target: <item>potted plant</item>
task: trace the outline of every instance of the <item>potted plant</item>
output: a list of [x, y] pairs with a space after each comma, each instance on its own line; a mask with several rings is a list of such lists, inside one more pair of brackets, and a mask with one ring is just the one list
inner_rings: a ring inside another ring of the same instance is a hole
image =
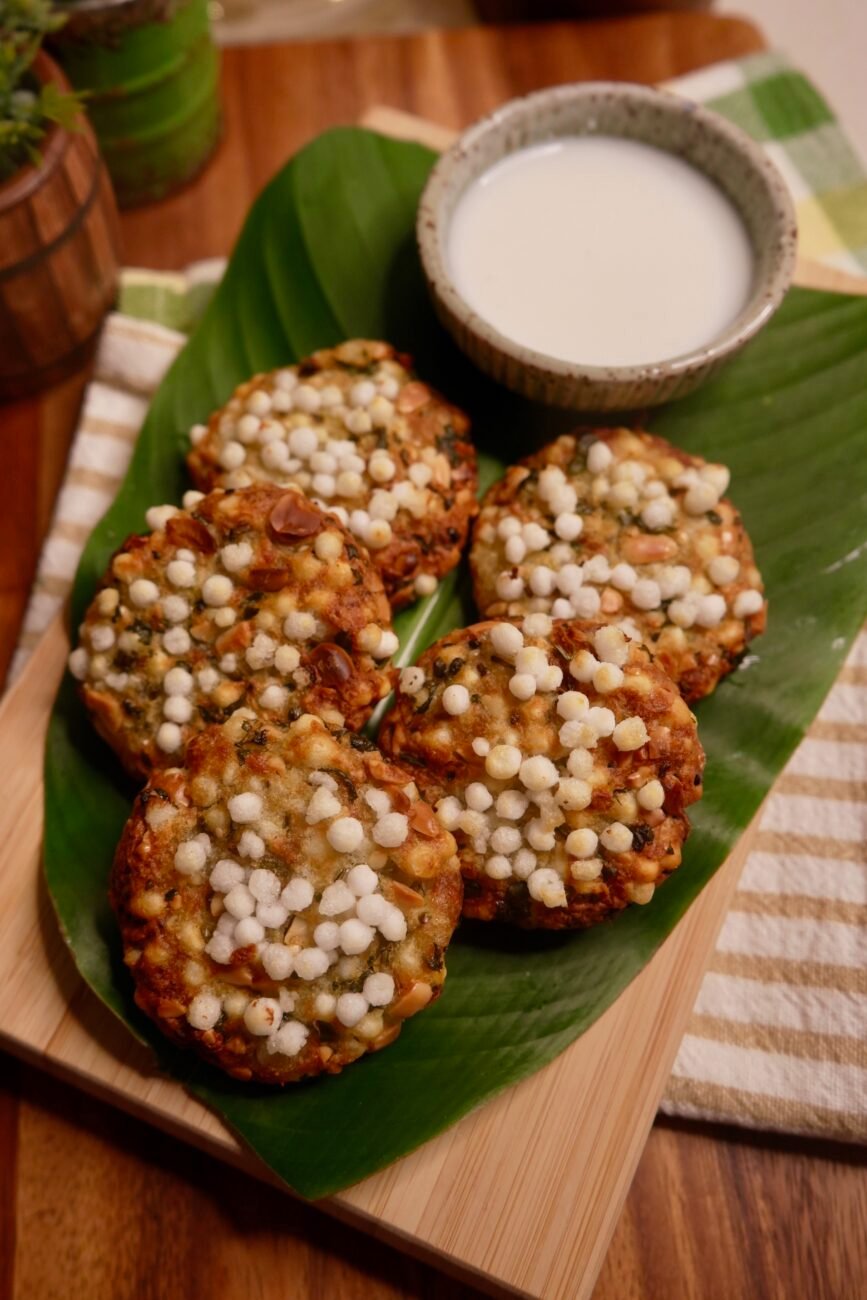
[[23, 396], [62, 378], [87, 361], [104, 315], [115, 298], [118, 263], [117, 217], [110, 183], [80, 103], [59, 68], [41, 49], [42, 39], [58, 24], [49, 0], [4, 0], [0, 42], [0, 398]]
[[209, 28], [208, 0], [60, 0], [67, 22], [52, 36], [52, 48], [75, 88], [87, 94], [88, 111], [121, 208], [162, 197], [202, 169], [217, 143], [220, 128], [219, 59]]

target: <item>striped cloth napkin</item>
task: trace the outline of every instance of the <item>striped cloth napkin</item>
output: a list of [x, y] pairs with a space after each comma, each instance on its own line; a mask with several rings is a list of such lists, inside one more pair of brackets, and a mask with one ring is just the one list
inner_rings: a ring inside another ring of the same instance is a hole
[[[774, 787], [680, 1049], [662, 1105], [666, 1113], [862, 1142], [867, 1139], [867, 634], [862, 632], [812, 728]], [[225, 269], [222, 260], [193, 265], [184, 275], [124, 271], [118, 312], [108, 318], [43, 558], [10, 677], [16, 676], [69, 590], [83, 544], [115, 493], [126, 468], [150, 398]], [[823, 100], [804, 78], [771, 53], [716, 66], [670, 84], [670, 88], [713, 106], [762, 141], [792, 189], [797, 204], [803, 255], [847, 271], [867, 271], [867, 179]]]

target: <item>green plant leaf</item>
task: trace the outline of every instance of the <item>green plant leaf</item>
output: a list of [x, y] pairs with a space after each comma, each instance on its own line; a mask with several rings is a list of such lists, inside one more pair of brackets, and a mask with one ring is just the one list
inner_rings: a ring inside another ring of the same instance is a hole
[[[742, 666], [698, 711], [708, 758], [705, 800], [697, 807], [684, 865], [644, 909], [636, 908], [584, 935], [523, 934], [496, 927], [463, 926], [449, 952], [447, 989], [435, 1007], [408, 1023], [396, 1044], [334, 1078], [273, 1093], [239, 1085], [170, 1048], [134, 1008], [105, 895], [108, 867], [132, 796], [110, 755], [90, 731], [69, 682], [60, 691], [50, 729], [46, 768], [46, 873], [57, 911], [83, 976], [133, 1031], [153, 1044], [161, 1064], [222, 1114], [246, 1142], [291, 1186], [307, 1197], [319, 1197], [355, 1182], [422, 1143], [496, 1092], [544, 1065], [588, 1027], [644, 966], [713, 874], [747, 824], [826, 693], [864, 613], [867, 391], [867, 301], [794, 290], [774, 322], [719, 378], [692, 397], [653, 416], [651, 427], [692, 450], [723, 460], [733, 468], [733, 491], [752, 534], [771, 599], [770, 628]], [[76, 623], [115, 545], [143, 524], [146, 506], [179, 497], [185, 486], [181, 456], [188, 426], [208, 415], [246, 377], [348, 336], [383, 336], [416, 355], [420, 373], [466, 406], [473, 416], [487, 482], [511, 459], [569, 426], [569, 415], [533, 408], [489, 384], [457, 354], [431, 314], [415, 252], [413, 230], [417, 199], [434, 156], [422, 148], [348, 128], [321, 135], [284, 168], [255, 203], [216, 297], [157, 394], [120, 495], [88, 544], [78, 575], [73, 608]], [[397, 618], [404, 661], [449, 629], [473, 618], [464, 574]]]

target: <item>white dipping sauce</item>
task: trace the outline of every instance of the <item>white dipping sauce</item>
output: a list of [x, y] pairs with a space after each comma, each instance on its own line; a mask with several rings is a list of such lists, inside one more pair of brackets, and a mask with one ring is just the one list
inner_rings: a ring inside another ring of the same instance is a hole
[[457, 204], [449, 227], [447, 259], [456, 288], [476, 313], [513, 341], [568, 362], [601, 365], [625, 365], [664, 361], [711, 342], [734, 320], [749, 299], [754, 259], [746, 228], [731, 201], [709, 178], [676, 156], [641, 142], [606, 136], [586, 136], [540, 144], [509, 155], [470, 185]]

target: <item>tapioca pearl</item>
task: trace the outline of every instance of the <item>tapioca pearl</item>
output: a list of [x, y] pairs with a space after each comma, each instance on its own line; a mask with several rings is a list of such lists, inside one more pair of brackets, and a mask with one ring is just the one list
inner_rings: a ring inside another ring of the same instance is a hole
[[228, 800], [228, 811], [233, 822], [240, 824], [255, 822], [261, 816], [263, 809], [263, 801], [261, 796], [252, 791], [247, 791], [234, 796]]
[[304, 911], [312, 903], [314, 896], [314, 889], [312, 883], [305, 878], [297, 875], [285, 886], [281, 893], [281, 901], [287, 908], [289, 912], [297, 912]]
[[460, 684], [452, 684], [445, 689], [442, 698], [443, 707], [447, 713], [453, 716], [459, 716], [467, 712], [470, 706], [470, 695], [468, 689]]
[[256, 416], [262, 417], [269, 414], [272, 408], [272, 399], [269, 393], [263, 389], [259, 388], [254, 390], [248, 397], [246, 401], [246, 411]]
[[213, 615], [213, 619], [215, 626], [224, 629], [233, 626], [237, 619], [237, 613], [231, 606], [222, 606], [214, 610]]
[[520, 535], [516, 535], [508, 538], [505, 544], [504, 551], [506, 560], [511, 564], [520, 564], [526, 556], [527, 552], [527, 546]]
[[556, 785], [558, 778], [557, 769], [551, 760], [542, 755], [535, 755], [524, 760], [520, 767], [519, 774], [520, 779], [525, 788], [532, 791], [540, 791], [548, 789]]
[[509, 826], [500, 826], [494, 830], [490, 838], [490, 847], [498, 854], [503, 854], [507, 856], [516, 852], [522, 846], [523, 838], [521, 831], [517, 827]]
[[692, 581], [692, 573], [686, 565], [661, 566], [657, 573], [657, 580], [662, 600], [664, 601], [683, 596], [689, 591]]
[[138, 608], [146, 608], [154, 604], [158, 599], [160, 594], [159, 589], [153, 581], [139, 577], [131, 583], [129, 589], [129, 598], [131, 603]]
[[757, 613], [762, 609], [764, 602], [761, 592], [754, 589], [748, 589], [738, 594], [733, 604], [733, 612], [736, 618], [744, 618]]
[[569, 670], [572, 678], [580, 682], [591, 682], [595, 670], [599, 666], [599, 662], [591, 652], [585, 649], [578, 652], [570, 662]]
[[375, 428], [386, 428], [394, 416], [394, 404], [382, 394], [375, 397], [369, 404], [368, 413]]
[[239, 921], [236, 927], [234, 938], [237, 947], [244, 947], [261, 942], [265, 936], [265, 929], [261, 922], [254, 916], [249, 916]]
[[583, 587], [569, 598], [575, 616], [581, 619], [592, 619], [598, 612], [602, 601], [599, 593], [594, 587]]
[[594, 746], [598, 738], [598, 734], [593, 726], [588, 723], [584, 717], [566, 721], [560, 728], [558, 734], [559, 741], [563, 748], [570, 750], [579, 747]]
[[246, 460], [246, 451], [241, 442], [233, 439], [226, 442], [220, 447], [217, 458], [220, 465], [223, 469], [230, 471], [240, 468]]
[[106, 652], [115, 644], [115, 633], [112, 627], [107, 624], [95, 624], [88, 629], [88, 634], [91, 646], [96, 652]]
[[384, 938], [390, 942], [402, 942], [407, 936], [407, 924], [405, 916], [397, 906], [387, 903], [384, 917], [377, 927]]
[[558, 485], [566, 482], [566, 476], [561, 466], [550, 464], [543, 467], [539, 474], [538, 485], [540, 495], [546, 499], [550, 492]]
[[170, 505], [153, 506], [146, 511], [145, 518], [148, 528], [154, 531], [162, 530], [170, 519], [179, 512], [177, 507]]
[[386, 1006], [393, 1000], [395, 992], [395, 983], [393, 977], [385, 972], [374, 972], [365, 979], [363, 986], [363, 995], [370, 1006], [379, 1007]]
[[339, 1022], [347, 1028], [354, 1028], [368, 1012], [369, 1006], [367, 999], [362, 993], [342, 993], [336, 1003], [336, 1016]]
[[193, 446], [198, 446], [207, 434], [208, 430], [206, 425], [200, 423], [196, 423], [190, 428], [189, 435], [190, 441]]
[[289, 433], [287, 446], [292, 455], [303, 460], [309, 459], [317, 450], [319, 446], [319, 440], [315, 430], [305, 425], [294, 429]]
[[369, 380], [361, 380], [353, 384], [348, 393], [349, 404], [353, 407], [366, 407], [377, 397], [377, 390], [375, 384]]
[[500, 520], [497, 526], [497, 534], [501, 540], [506, 540], [513, 536], [520, 535], [522, 526], [520, 520], [513, 516], [507, 516]]
[[317, 628], [317, 622], [314, 615], [306, 611], [295, 610], [290, 612], [285, 619], [283, 625], [283, 633], [290, 641], [304, 641], [315, 635]]
[[382, 630], [377, 624], [371, 623], [364, 626], [359, 632], [357, 636], [357, 641], [359, 649], [363, 652], [368, 653], [372, 653], [378, 648], [382, 635]]
[[643, 719], [637, 716], [632, 716], [622, 721], [615, 726], [612, 735], [613, 742], [619, 751], [630, 752], [641, 748], [648, 740], [648, 732]]
[[340, 926], [334, 921], [325, 921], [316, 926], [313, 933], [314, 942], [316, 946], [326, 953], [334, 951], [340, 947]]
[[676, 505], [668, 496], [651, 498], [641, 509], [640, 517], [644, 526], [652, 531], [664, 530], [670, 528], [674, 521]]
[[268, 1037], [266, 1046], [269, 1053], [284, 1055], [290, 1057], [297, 1056], [305, 1047], [309, 1034], [309, 1029], [296, 1019], [285, 1022], [272, 1034]]
[[371, 788], [364, 792], [364, 801], [372, 810], [376, 814], [377, 818], [382, 816], [391, 810], [391, 797], [383, 790]]
[[536, 854], [530, 849], [525, 847], [520, 849], [513, 857], [511, 861], [512, 869], [514, 876], [521, 880], [526, 880], [536, 867], [537, 861]]
[[492, 647], [495, 653], [508, 660], [514, 660], [524, 643], [524, 638], [520, 629], [512, 623], [496, 623], [491, 627], [489, 635]]
[[334, 496], [336, 491], [336, 479], [332, 474], [324, 473], [314, 473], [311, 486], [314, 496], [327, 500]]
[[485, 768], [488, 776], [496, 780], [508, 780], [517, 775], [523, 762], [523, 756], [520, 749], [515, 746], [507, 744], [499, 744], [492, 747], [485, 757]]
[[200, 690], [209, 694], [217, 687], [221, 679], [220, 674], [212, 667], [208, 666], [198, 671], [196, 675], [196, 682]]
[[590, 828], [583, 827], [571, 831], [566, 840], [566, 850], [571, 856], [581, 859], [592, 858], [597, 850], [599, 836]]
[[712, 509], [718, 504], [720, 494], [712, 484], [706, 481], [700, 480], [688, 488], [683, 499], [683, 506], [687, 513], [694, 516], [701, 515]]
[[251, 872], [248, 884], [249, 890], [258, 902], [275, 902], [279, 896], [281, 891], [281, 883], [278, 876], [271, 870], [264, 868], [255, 868]]
[[267, 975], [275, 981], [281, 981], [289, 978], [293, 971], [295, 954], [283, 943], [273, 943], [265, 946], [261, 956], [262, 965]]
[[697, 604], [695, 620], [698, 625], [708, 629], [717, 627], [726, 615], [726, 601], [720, 594], [701, 595]]
[[344, 953], [351, 956], [366, 952], [375, 937], [375, 930], [356, 917], [343, 922], [339, 927], [340, 939], [340, 946]]
[[509, 859], [501, 854], [495, 854], [488, 858], [484, 865], [485, 874], [490, 878], [496, 880], [504, 880], [512, 877], [512, 867]]
[[611, 822], [602, 832], [599, 838], [602, 845], [609, 853], [618, 854], [625, 853], [631, 850], [633, 845], [633, 835], [627, 826], [619, 822]]
[[600, 585], [606, 584], [609, 580], [611, 571], [608, 561], [604, 555], [597, 554], [589, 558], [583, 565], [583, 573], [584, 581]]
[[355, 896], [359, 898], [373, 893], [378, 887], [378, 878], [376, 874], [366, 862], [355, 865], [347, 874], [346, 881]]
[[395, 848], [403, 844], [407, 838], [409, 831], [408, 817], [400, 813], [390, 812], [377, 820], [372, 831], [372, 837], [375, 843], [384, 848]]
[[484, 737], [475, 737], [471, 743], [471, 747], [474, 753], [479, 757], [486, 757], [490, 751], [491, 747], [489, 740]]
[[355, 408], [348, 411], [343, 418], [346, 429], [357, 436], [369, 433], [374, 426], [370, 414], [363, 408]]
[[294, 408], [307, 414], [312, 414], [318, 412], [322, 403], [319, 391], [311, 385], [301, 383], [293, 390], [293, 400]]
[[426, 597], [431, 595], [437, 590], [438, 584], [438, 580], [434, 575], [428, 574], [419, 574], [416, 578], [414, 584], [414, 589], [417, 596], [422, 597]]
[[571, 484], [557, 484], [548, 494], [547, 503], [552, 514], [557, 517], [574, 514], [577, 503], [577, 492]]
[[418, 694], [425, 684], [426, 678], [424, 671], [420, 667], [411, 666], [401, 670], [399, 681], [399, 690], [405, 694], [412, 695]]
[[125, 690], [130, 680], [130, 675], [126, 673], [106, 673], [105, 678], [105, 683], [108, 688], [115, 691], [120, 692]]
[[234, 941], [229, 935], [215, 932], [205, 946], [204, 952], [214, 961], [220, 964], [226, 965], [230, 963], [235, 949]]
[[287, 675], [297, 669], [300, 663], [300, 653], [295, 646], [279, 645], [274, 653], [274, 668], [283, 675]]
[[193, 998], [187, 1011], [186, 1019], [193, 1029], [205, 1031], [212, 1029], [218, 1022], [222, 1014], [222, 1004], [220, 999], [215, 995], [205, 992], [198, 994]]
[[638, 579], [638, 575], [633, 567], [627, 563], [621, 562], [612, 567], [609, 580], [611, 585], [618, 590], [626, 592], [630, 591], [633, 587]]
[[615, 510], [631, 510], [637, 508], [639, 501], [639, 496], [637, 488], [631, 481], [620, 481], [615, 483], [610, 487], [606, 496], [607, 505]]
[[196, 582], [196, 571], [194, 565], [186, 560], [174, 559], [167, 565], [166, 574], [168, 580], [171, 585], [179, 588], [186, 589], [194, 586]]
[[515, 668], [517, 673], [530, 675], [535, 679], [543, 673], [548, 668], [549, 664], [547, 655], [543, 649], [533, 646], [523, 646], [515, 656]]
[[527, 615], [522, 621], [521, 628], [524, 635], [531, 637], [549, 637], [553, 627], [553, 622], [550, 616], [543, 612], [534, 612]]
[[595, 670], [592, 680], [594, 688], [599, 693], [609, 693], [619, 689], [623, 683], [624, 675], [620, 667], [612, 663], [604, 662]]
[[532, 898], [548, 908], [552, 908], [566, 906], [567, 901], [564, 884], [558, 873], [552, 868], [542, 867], [533, 871], [527, 880], [527, 888]]
[[164, 617], [171, 623], [182, 623], [190, 616], [190, 608], [188, 603], [183, 597], [176, 595], [169, 595], [162, 599], [161, 606]]
[[435, 810], [437, 817], [444, 829], [451, 831], [458, 829], [460, 819], [463, 809], [459, 800], [453, 796], [447, 796], [435, 803]]
[[560, 597], [555, 600], [551, 607], [551, 614], [554, 619], [572, 619], [574, 614], [571, 602], [567, 597]]
[[163, 689], [166, 695], [190, 695], [194, 686], [194, 680], [192, 674], [184, 668], [176, 665], [167, 672], [163, 680]]
[[558, 716], [565, 721], [570, 721], [582, 717], [590, 707], [588, 698], [584, 693], [572, 690], [568, 690], [558, 697], [556, 708]]
[[197, 838], [182, 842], [176, 849], [173, 860], [175, 869], [182, 875], [197, 876], [203, 871], [207, 860], [208, 848]]
[[170, 722], [178, 724], [184, 724], [190, 721], [194, 711], [190, 700], [184, 696], [174, 695], [166, 698], [163, 704], [163, 715]]
[[251, 412], [241, 417], [235, 429], [236, 440], [244, 446], [248, 446], [257, 440], [261, 427], [261, 420]]
[[539, 524], [531, 521], [523, 525], [521, 532], [522, 539], [529, 552], [536, 552], [545, 550], [550, 545], [550, 537], [546, 529]]
[[735, 581], [740, 571], [740, 565], [736, 557], [725, 555], [719, 555], [712, 558], [706, 566], [707, 573], [711, 581], [717, 586], [725, 586]]
[[219, 556], [224, 568], [231, 573], [237, 573], [249, 566], [253, 557], [253, 547], [247, 542], [243, 541], [239, 543], [228, 544], [220, 550]]
[[322, 473], [332, 475], [336, 473], [338, 466], [337, 458], [327, 451], [319, 450], [312, 454], [309, 461], [310, 467], [315, 473]]
[[598, 879], [601, 874], [603, 866], [602, 860], [597, 858], [573, 860], [570, 864], [570, 876], [574, 881], [583, 883]]
[[205, 580], [202, 586], [202, 598], [207, 606], [216, 607], [224, 606], [230, 600], [234, 590], [234, 584], [228, 576], [221, 574], [213, 574]]
[[252, 644], [245, 650], [245, 662], [255, 671], [268, 667], [273, 663], [278, 643], [266, 633], [260, 631], [254, 636]]
[[368, 508], [371, 520], [384, 520], [389, 523], [394, 520], [398, 512], [399, 504], [394, 494], [390, 489], [376, 488], [371, 495]]
[[644, 610], [651, 610], [659, 608], [662, 598], [659, 585], [655, 580], [642, 578], [636, 581], [630, 592], [630, 599], [637, 608]]
[[304, 948], [295, 955], [294, 965], [296, 975], [303, 980], [310, 981], [323, 975], [329, 968], [329, 954], [317, 946]]
[[638, 790], [636, 797], [639, 807], [648, 811], [655, 811], [663, 807], [665, 798], [665, 791], [661, 782], [657, 779], [652, 779]]
[[664, 481], [658, 478], [654, 478], [644, 482], [641, 489], [643, 498], [651, 500], [668, 495], [668, 490]]
[[561, 513], [555, 518], [554, 530], [557, 536], [563, 541], [572, 542], [580, 536], [583, 530], [583, 519], [579, 515], [572, 513]]
[[428, 486], [433, 476], [433, 472], [431, 467], [421, 462], [416, 462], [409, 467], [408, 476], [415, 487], [422, 489]]
[[560, 779], [556, 792], [556, 798], [560, 806], [570, 811], [580, 811], [588, 807], [593, 797], [592, 787], [585, 781], [578, 778], [570, 777]]
[[245, 883], [239, 882], [226, 893], [223, 900], [226, 911], [238, 921], [254, 914], [256, 907], [256, 900]]
[[315, 791], [308, 804], [305, 815], [305, 819], [308, 825], [314, 825], [323, 820], [335, 817], [343, 811], [343, 807], [339, 800], [331, 790], [324, 786], [319, 786]]
[[555, 575], [555, 579], [558, 590], [566, 596], [570, 596], [581, 588], [584, 580], [583, 567], [570, 562], [564, 565]]
[[697, 603], [689, 600], [674, 600], [668, 606], [667, 615], [670, 622], [683, 629], [688, 629], [695, 624], [697, 612]]
[[612, 735], [615, 729], [616, 721], [613, 711], [606, 707], [595, 706], [590, 708], [585, 716], [586, 723], [594, 730], [599, 737], [607, 737]]
[[538, 691], [545, 693], [556, 691], [562, 683], [563, 679], [563, 671], [558, 665], [549, 665], [538, 675], [537, 682], [537, 687]]
[[483, 813], [468, 808], [459, 815], [458, 828], [469, 836], [488, 835], [490, 831], [488, 820]]
[[343, 470], [336, 476], [335, 483], [336, 494], [342, 497], [350, 499], [360, 496], [364, 489], [363, 479], [358, 472], [347, 470]]
[[326, 838], [333, 849], [340, 853], [349, 853], [357, 849], [364, 839], [364, 829], [359, 819], [349, 816], [343, 816], [332, 822], [326, 833]]
[[506, 571], [498, 575], [495, 585], [497, 594], [504, 601], [518, 600], [524, 593], [524, 580], [519, 574]]
[[500, 793], [496, 802], [496, 812], [498, 817], [504, 820], [518, 821], [525, 813], [529, 805], [529, 799], [523, 792], [516, 790], [507, 790]]
[[382, 660], [387, 659], [396, 653], [399, 647], [399, 641], [397, 635], [393, 632], [389, 630], [382, 630], [375, 648], [372, 652], [373, 656], [376, 660]]
[[380, 893], [370, 893], [359, 897], [356, 906], [356, 914], [361, 921], [372, 927], [379, 927], [389, 915], [390, 904]]
[[243, 883], [245, 875], [244, 869], [240, 864], [228, 859], [221, 859], [216, 863], [209, 876], [209, 882], [213, 890], [222, 893], [227, 893], [237, 885]]
[[365, 538], [366, 543], [370, 549], [375, 550], [383, 549], [391, 543], [393, 536], [393, 531], [389, 522], [384, 519], [372, 519], [366, 531]]
[[729, 486], [731, 477], [730, 471], [726, 466], [719, 464], [706, 464], [699, 469], [699, 478], [712, 486], [720, 497], [725, 493]]
[[567, 761], [567, 770], [571, 776], [578, 778], [585, 779], [590, 777], [594, 768], [593, 756], [587, 748], [574, 748], [570, 751]]
[[162, 639], [163, 648], [171, 655], [183, 655], [189, 651], [191, 644], [189, 633], [183, 627], [173, 626], [164, 633]]
[[493, 794], [483, 782], [472, 782], [466, 787], [465, 796], [466, 805], [471, 811], [486, 812], [493, 804]]

